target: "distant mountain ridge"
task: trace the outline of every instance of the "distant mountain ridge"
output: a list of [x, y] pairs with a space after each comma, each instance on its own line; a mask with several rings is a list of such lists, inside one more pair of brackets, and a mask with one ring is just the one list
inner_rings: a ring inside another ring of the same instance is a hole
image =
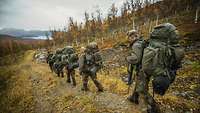
[[0, 34], [4, 35], [8, 35], [16, 37], [32, 37], [45, 36], [48, 32], [48, 34], [52, 34], [48, 31], [34, 30], [26, 30], [22, 29], [8, 28], [2, 28], [4, 29], [0, 29]]
[[6, 35], [1, 35], [0, 33], [0, 41], [3, 40], [14, 40], [19, 39], [21, 38], [17, 38], [12, 36]]
[[41, 40], [39, 39], [26, 38], [16, 37], [9, 35], [4, 35], [0, 34], [0, 41], [7, 40], [13, 40], [18, 41], [31, 40], [29, 41], [34, 40]]

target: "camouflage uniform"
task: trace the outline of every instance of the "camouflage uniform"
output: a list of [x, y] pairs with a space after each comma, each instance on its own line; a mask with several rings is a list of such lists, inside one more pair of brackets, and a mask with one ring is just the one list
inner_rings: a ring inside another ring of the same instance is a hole
[[53, 53], [49, 52], [48, 52], [47, 56], [46, 61], [48, 64], [52, 72], [53, 72], [53, 62], [51, 62], [51, 58], [53, 55]]
[[[158, 73], [153, 73], [156, 72], [155, 68], [151, 68], [154, 70], [149, 71], [148, 68], [153, 66], [153, 64], [149, 64], [149, 67], [145, 67], [146, 65], [145, 64], [148, 58], [146, 57], [145, 50], [146, 46], [150, 47], [153, 46], [151, 41], [154, 40], [161, 40], [161, 41], [157, 43], [161, 43], [163, 42], [171, 45], [172, 44], [177, 44], [177, 35], [175, 26], [169, 23], [165, 23], [167, 24], [162, 24], [158, 26], [155, 27], [153, 33], [152, 31], [151, 35], [147, 45], [147, 43], [142, 46], [143, 44], [141, 40], [135, 40], [133, 44], [132, 45], [132, 56], [129, 56], [128, 61], [129, 62], [136, 65], [136, 71], [138, 72], [135, 80], [136, 80], [135, 88], [132, 95], [129, 98], [130, 101], [136, 104], [139, 104], [143, 113], [158, 113], [160, 112], [158, 107], [155, 101], [148, 91], [149, 87], [148, 85], [151, 77], [155, 78]], [[170, 70], [172, 70], [176, 71], [179, 67], [175, 67], [174, 69], [174, 66], [178, 66], [179, 63], [172, 60], [168, 60], [169, 63], [171, 61], [175, 63], [175, 64], [172, 63], [173, 65]], [[163, 83], [159, 83], [162, 85], [165, 84], [165, 80], [161, 82]], [[159, 28], [163, 27], [162, 28], [162, 29]], [[170, 39], [171, 41], [171, 42], [169, 41]], [[154, 81], [155, 80], [151, 81], [154, 82]], [[143, 54], [144, 52], [144, 56]]]
[[93, 42], [91, 43], [87, 46], [85, 52], [84, 50], [84, 54], [80, 57], [79, 64], [79, 69], [80, 73], [82, 76], [83, 86], [82, 90], [88, 91], [86, 90], [88, 90], [88, 81], [89, 77], [90, 77], [98, 89], [98, 91], [103, 91], [103, 88], [99, 81], [97, 79], [97, 74], [96, 74], [99, 69], [101, 68], [102, 64], [102, 58], [98, 51], [99, 51], [97, 43]]
[[64, 63], [62, 61], [62, 50], [61, 49], [57, 49], [56, 52], [57, 53], [52, 56], [52, 60], [54, 61], [53, 68], [54, 72], [58, 75], [59, 78], [61, 73], [61, 77], [64, 77], [64, 71], [63, 73]]
[[75, 52], [75, 50], [72, 46], [68, 46], [63, 49], [63, 53], [64, 55], [62, 57], [62, 63], [63, 61], [65, 65], [66, 63], [67, 77], [67, 82], [70, 83], [71, 83], [71, 79], [72, 79], [73, 85], [76, 86], [75, 73], [75, 68], [79, 67], [78, 66], [78, 56]]
[[128, 32], [128, 36], [131, 44], [130, 43], [131, 55], [127, 57], [128, 64], [129, 63], [134, 65], [134, 68], [137, 73], [135, 77], [135, 82], [136, 82], [134, 91], [133, 92], [133, 93], [128, 99], [132, 102], [136, 104], [140, 104], [140, 106], [143, 112], [147, 112], [147, 107], [151, 106], [151, 107], [155, 108], [155, 102], [154, 100], [148, 92], [148, 83], [150, 79], [150, 76], [146, 75], [141, 69], [141, 62], [143, 54], [142, 54], [145, 47], [146, 47], [147, 43], [147, 42], [144, 41], [143, 38], [138, 36], [137, 31], [133, 30]]

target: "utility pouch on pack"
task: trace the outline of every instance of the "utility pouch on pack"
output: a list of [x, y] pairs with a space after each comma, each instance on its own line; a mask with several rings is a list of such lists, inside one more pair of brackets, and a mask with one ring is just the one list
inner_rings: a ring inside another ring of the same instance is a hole
[[170, 85], [175, 79], [176, 75], [176, 71], [178, 68], [179, 67], [174, 67], [178, 65], [177, 59], [178, 60], [184, 54], [180, 53], [179, 53], [180, 55], [176, 54], [175, 48], [174, 47], [163, 42], [155, 41], [157, 40], [151, 40], [149, 45], [148, 47], [144, 49], [144, 54], [142, 62], [142, 68], [148, 75], [152, 75], [153, 77], [153, 81], [152, 81], [154, 92], [161, 95], [164, 95]]

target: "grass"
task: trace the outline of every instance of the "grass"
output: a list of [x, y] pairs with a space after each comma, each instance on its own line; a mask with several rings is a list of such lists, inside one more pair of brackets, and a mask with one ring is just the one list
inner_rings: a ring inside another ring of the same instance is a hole
[[31, 113], [32, 112], [33, 102], [32, 94], [30, 85], [32, 85], [27, 81], [26, 80], [28, 79], [26, 75], [28, 74], [22, 71], [20, 67], [22, 66], [20, 65], [13, 65], [11, 66], [5, 66], [1, 67], [0, 72], [0, 79], [4, 82], [1, 82], [0, 87], [1, 85], [0, 92], [0, 103], [1, 109], [0, 107], [0, 112], [6, 113], [11, 112], [18, 113], [27, 112]]

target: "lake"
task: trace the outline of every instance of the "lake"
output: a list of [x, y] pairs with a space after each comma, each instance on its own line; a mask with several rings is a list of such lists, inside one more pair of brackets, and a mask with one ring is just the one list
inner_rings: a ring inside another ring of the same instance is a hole
[[[35, 37], [23, 37], [21, 38], [28, 39], [37, 39], [46, 40], [48, 38], [45, 36], [39, 36]], [[49, 37], [50, 40], [52, 40], [52, 37]]]

